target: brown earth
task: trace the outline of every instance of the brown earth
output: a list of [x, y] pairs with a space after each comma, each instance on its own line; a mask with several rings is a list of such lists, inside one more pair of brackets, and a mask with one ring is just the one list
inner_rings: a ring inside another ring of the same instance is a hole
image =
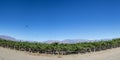
[[83, 54], [77, 54], [69, 55], [59, 56], [53, 55], [39, 54], [27, 53], [27, 52], [12, 50], [13, 49], [4, 48], [0, 47], [0, 60], [120, 60], [120, 48], [118, 48], [110, 49], [98, 52], [95, 52]]

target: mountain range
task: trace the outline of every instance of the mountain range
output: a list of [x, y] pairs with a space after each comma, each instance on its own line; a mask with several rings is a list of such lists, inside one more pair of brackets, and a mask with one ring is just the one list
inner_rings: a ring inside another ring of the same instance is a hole
[[9, 40], [16, 40], [16, 39], [10, 36], [2, 35], [0, 35], [1, 40], [2, 39]]
[[46, 43], [50, 44], [55, 42], [62, 43], [72, 44], [82, 42], [92, 42], [93, 40], [81, 39], [66, 39], [61, 41], [59, 40], [49, 40], [42, 42], [44, 43]]
[[[89, 42], [98, 41], [102, 41], [100, 40], [93, 40], [81, 39], [67, 39], [63, 40], [50, 40], [44, 41], [41, 43], [46, 43], [50, 44], [55, 42], [68, 44], [72, 44], [82, 42]], [[22, 40], [17, 40], [16, 38], [9, 36], [4, 35], [0, 35], [1, 40], [2, 39], [15, 41], [20, 41]], [[109, 39], [103, 39], [103, 41], [107, 40], [111, 40]], [[24, 40], [23, 39], [23, 41], [24, 41]]]

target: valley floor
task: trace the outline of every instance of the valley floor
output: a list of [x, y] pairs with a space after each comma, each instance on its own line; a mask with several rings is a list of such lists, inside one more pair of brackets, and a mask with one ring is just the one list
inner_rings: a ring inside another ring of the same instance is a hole
[[32, 54], [25, 52], [18, 51], [9, 49], [8, 48], [4, 48], [0, 47], [0, 60], [120, 60], [120, 48], [118, 48], [110, 49], [98, 52], [95, 52], [83, 54], [68, 55], [61, 56], [49, 55], [42, 54], [38, 55]]

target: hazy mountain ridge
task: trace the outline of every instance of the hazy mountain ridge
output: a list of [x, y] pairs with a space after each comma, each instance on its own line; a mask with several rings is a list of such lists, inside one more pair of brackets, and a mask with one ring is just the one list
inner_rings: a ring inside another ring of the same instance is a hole
[[42, 42], [44, 43], [48, 43], [49, 44], [57, 42], [59, 43], [63, 43], [72, 44], [82, 42], [92, 42], [103, 41], [112, 40], [110, 39], [98, 39], [94, 40], [82, 39], [66, 39], [61, 41], [59, 40], [49, 40]]
[[[56, 42], [61, 43], [72, 44], [82, 42], [90, 42], [99, 41], [103, 40], [101, 41], [112, 40], [110, 39], [103, 39], [93, 40], [81, 39], [66, 39], [64, 40], [50, 40], [44, 41], [41, 43], [46, 43], [50, 44]], [[3, 39], [7, 40], [20, 41], [29, 41], [27, 40], [19, 40], [13, 37], [4, 35], [0, 35], [0, 38]], [[31, 42], [30, 40], [29, 42]]]
[[17, 40], [13, 37], [4, 35], [0, 35], [1, 40], [2, 39], [9, 40]]
[[45, 43], [49, 43], [50, 44], [56, 42], [61, 43], [65, 43], [70, 44], [82, 42], [91, 42], [95, 40], [93, 40], [81, 39], [66, 39], [61, 41], [57, 40], [48, 40], [43, 42]]

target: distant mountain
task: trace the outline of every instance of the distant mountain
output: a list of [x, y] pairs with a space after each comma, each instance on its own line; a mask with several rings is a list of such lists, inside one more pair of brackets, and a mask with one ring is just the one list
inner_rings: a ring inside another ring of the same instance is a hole
[[[103, 41], [112, 40], [110, 39], [101, 39], [93, 40], [81, 39], [66, 39], [61, 41], [59, 40], [48, 40], [41, 43], [46, 43], [50, 44], [55, 42], [67, 44], [72, 44], [82, 42], [90, 42], [99, 41]], [[4, 35], [0, 35], [0, 39], [10, 40], [15, 41], [26, 41], [24, 40], [20, 40], [16, 39], [13, 37]], [[30, 41], [29, 40], [29, 42], [30, 42]], [[31, 42], [32, 42], [32, 41], [31, 40]]]
[[81, 39], [66, 39], [61, 42], [63, 43], [70, 43], [70, 44], [74, 43], [85, 42], [89, 42], [91, 40]]
[[56, 42], [61, 43], [61, 41], [55, 40], [46, 40], [48, 41], [44, 41], [43, 43], [47, 43], [50, 44]]
[[2, 39], [9, 40], [16, 40], [16, 39], [10, 36], [2, 35], [0, 35], [1, 40]]
[[80, 39], [66, 39], [61, 41], [55, 40], [48, 40], [43, 43], [49, 43], [50, 44], [55, 42], [62, 43], [72, 44], [82, 42], [92, 42], [92, 40]]

